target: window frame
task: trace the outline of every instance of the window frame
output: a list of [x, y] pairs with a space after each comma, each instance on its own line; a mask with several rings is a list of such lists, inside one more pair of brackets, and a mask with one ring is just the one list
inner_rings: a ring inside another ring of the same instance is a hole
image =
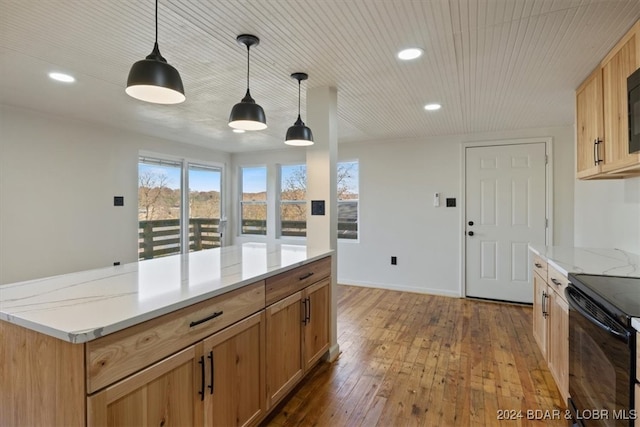
[[[337, 178], [338, 168], [340, 164], [349, 163], [357, 163], [357, 173], [356, 177], [358, 186], [358, 199], [340, 199], [336, 193], [336, 204], [336, 209], [338, 209], [341, 202], [353, 201], [357, 202], [356, 214], [357, 216], [355, 224], [357, 229], [356, 233], [356, 237], [352, 239], [350, 238], [340, 237], [338, 230], [336, 230], [337, 240], [341, 242], [347, 242], [358, 243], [360, 239], [361, 232], [360, 221], [361, 217], [360, 212], [360, 163], [359, 159], [355, 158], [356, 159], [348, 159], [340, 160], [336, 162], [336, 191], [337, 193], [337, 184], [338, 186]], [[339, 223], [339, 217], [340, 216], [336, 215], [336, 227]]]
[[[290, 162], [288, 163], [280, 163], [276, 164], [277, 173], [276, 174], [276, 238], [283, 240], [290, 240], [288, 239], [299, 241], [306, 240], [307, 228], [305, 224], [305, 236], [290, 236], [282, 235], [282, 204], [305, 204], [305, 209], [309, 210], [309, 202], [307, 196], [307, 187], [308, 179], [306, 162], [301, 163], [299, 162]], [[303, 166], [305, 171], [305, 199], [300, 201], [290, 200], [282, 200], [282, 166], [286, 167], [297, 166]], [[305, 217], [305, 223], [308, 221]]]
[[[190, 190], [189, 185], [189, 171], [191, 166], [203, 169], [215, 170], [220, 172], [220, 219], [218, 231], [220, 235], [220, 247], [224, 246], [224, 237], [226, 230], [227, 217], [226, 216], [226, 193], [225, 189], [226, 177], [226, 171], [225, 164], [223, 163], [170, 155], [160, 153], [144, 151], [138, 153], [137, 165], [138, 169], [138, 181], [137, 185], [139, 189], [139, 171], [140, 163], [145, 163], [152, 164], [157, 162], [158, 165], [166, 164], [175, 166], [180, 168], [180, 233], [180, 249], [179, 254], [184, 254], [189, 253], [189, 225], [190, 213], [189, 194]], [[138, 256], [139, 261], [144, 260]]]

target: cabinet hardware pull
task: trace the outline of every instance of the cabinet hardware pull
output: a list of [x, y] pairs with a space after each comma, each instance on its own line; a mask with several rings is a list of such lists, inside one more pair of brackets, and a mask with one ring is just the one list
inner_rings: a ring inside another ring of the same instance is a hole
[[193, 327], [206, 322], [215, 318], [218, 317], [223, 314], [223, 311], [218, 311], [220, 312], [215, 312], [211, 315], [207, 317], [190, 323], [190, 327]]
[[307, 298], [306, 298], [301, 301], [304, 306], [304, 310], [302, 322], [305, 326], [307, 323]]
[[545, 291], [543, 291], [542, 294], [542, 300], [541, 309], [543, 317], [546, 318], [546, 301], [547, 295]]
[[536, 266], [534, 267], [541, 268], [542, 268], [542, 265], [538, 263], [533, 264]]
[[560, 282], [553, 278], [551, 278], [551, 280], [555, 285], [560, 286], [561, 284]]
[[308, 309], [308, 314], [306, 319], [308, 323], [310, 323], [311, 315], [311, 301], [310, 297], [307, 297], [308, 305], [307, 303]]
[[207, 356], [210, 361], [210, 385], [208, 385], [209, 391], [210, 389], [210, 394], [213, 394], [214, 390], [214, 360], [213, 351], [210, 351], [208, 356]]
[[201, 366], [201, 390], [197, 392], [201, 397], [201, 401], [204, 401], [205, 391], [205, 375], [204, 360], [204, 356], [201, 356], [199, 361], [198, 362]]
[[603, 160], [599, 158], [599, 152], [598, 147], [602, 142], [603, 141], [599, 138], [596, 138], [594, 141], [594, 159], [595, 165], [596, 167], [599, 163], [603, 162]]
[[315, 274], [312, 272], [310, 272], [304, 275], [299, 277], [299, 280], [304, 280], [310, 277]]

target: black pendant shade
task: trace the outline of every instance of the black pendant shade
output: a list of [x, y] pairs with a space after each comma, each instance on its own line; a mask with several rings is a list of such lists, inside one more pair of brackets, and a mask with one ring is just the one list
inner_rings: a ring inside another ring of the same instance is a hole
[[155, 12], [156, 38], [152, 52], [144, 59], [134, 63], [129, 73], [127, 84], [126, 93], [131, 96], [137, 99], [148, 102], [162, 104], [176, 104], [185, 101], [184, 89], [181, 78], [177, 70], [172, 66], [168, 64], [164, 57], [160, 53], [157, 41], [158, 28], [157, 21], [158, 15], [157, 11], [158, 7], [158, 1], [156, 0], [155, 5]]
[[307, 79], [308, 75], [305, 73], [294, 73], [290, 76], [298, 81], [298, 116], [296, 121], [293, 126], [289, 127], [286, 134], [285, 144], [296, 146], [308, 146], [314, 144], [313, 135], [311, 129], [305, 125], [300, 116], [300, 89], [301, 81]]
[[266, 116], [263, 109], [251, 96], [249, 88], [250, 54], [250, 47], [259, 45], [259, 38], [252, 35], [243, 34], [237, 37], [238, 44], [247, 46], [247, 90], [244, 98], [232, 108], [229, 119], [229, 126], [233, 128], [250, 131], [255, 130], [262, 130], [267, 128], [266, 120]]

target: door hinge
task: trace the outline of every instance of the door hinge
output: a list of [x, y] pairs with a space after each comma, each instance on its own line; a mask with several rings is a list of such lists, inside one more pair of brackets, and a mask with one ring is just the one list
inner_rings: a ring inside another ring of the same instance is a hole
[[548, 228], [548, 218], [545, 218], [545, 228]]
[[548, 163], [548, 156], [549, 155], [545, 154], [545, 165], [549, 164]]

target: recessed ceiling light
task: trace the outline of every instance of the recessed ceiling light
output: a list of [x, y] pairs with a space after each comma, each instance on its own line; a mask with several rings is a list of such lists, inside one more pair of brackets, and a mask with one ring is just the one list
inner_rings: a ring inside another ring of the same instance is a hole
[[241, 129], [233, 129], [233, 132], [236, 133], [245, 133], [245, 130]]
[[442, 107], [441, 104], [436, 103], [432, 103], [424, 106], [424, 109], [429, 111], [433, 111], [438, 110]]
[[399, 59], [404, 60], [410, 60], [415, 59], [419, 57], [423, 54], [423, 50], [419, 48], [408, 48], [401, 51], [397, 55]]
[[75, 78], [72, 76], [67, 74], [56, 72], [51, 72], [48, 74], [51, 79], [62, 82], [69, 83], [75, 82]]

